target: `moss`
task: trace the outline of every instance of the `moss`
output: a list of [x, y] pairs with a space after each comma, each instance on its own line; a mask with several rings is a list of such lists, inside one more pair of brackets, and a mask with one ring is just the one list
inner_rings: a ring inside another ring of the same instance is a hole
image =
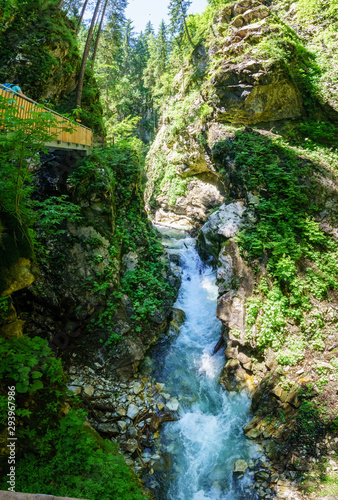
[[32, 243], [27, 233], [27, 229], [22, 227], [14, 216], [6, 212], [0, 212], [0, 220], [3, 228], [0, 237], [0, 295], [7, 287], [7, 283], [4, 277], [4, 271], [6, 271], [22, 257], [29, 258], [33, 256]]

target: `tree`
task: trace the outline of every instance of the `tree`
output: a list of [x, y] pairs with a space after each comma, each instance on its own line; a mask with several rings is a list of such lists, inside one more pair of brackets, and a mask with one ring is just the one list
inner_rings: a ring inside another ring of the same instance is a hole
[[170, 0], [169, 7], [168, 7], [170, 19], [170, 30], [172, 35], [180, 35], [184, 30], [190, 43], [193, 45], [186, 22], [187, 12], [191, 4], [191, 0]]
[[105, 14], [107, 5], [108, 4], [108, 0], [105, 0], [104, 6], [102, 12], [100, 21], [96, 38], [92, 59], [93, 64], [94, 64], [97, 52], [99, 40], [100, 38], [102, 27]]
[[76, 107], [79, 108], [81, 107], [81, 102], [82, 94], [85, 69], [89, 53], [92, 40], [95, 23], [98, 13], [101, 2], [101, 0], [97, 0], [90, 27], [89, 29], [86, 43], [82, 59], [81, 69], [80, 70], [77, 90]]
[[77, 27], [77, 29], [76, 33], [78, 33], [80, 28], [85, 11], [87, 6], [88, 0], [85, 0], [85, 1], [82, 8], [80, 16]]

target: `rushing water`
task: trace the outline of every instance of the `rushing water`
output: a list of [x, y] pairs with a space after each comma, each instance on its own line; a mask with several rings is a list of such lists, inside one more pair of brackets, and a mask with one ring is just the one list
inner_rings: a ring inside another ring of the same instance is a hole
[[155, 349], [153, 355], [153, 375], [157, 381], [164, 383], [167, 390], [180, 401], [179, 421], [164, 424], [161, 429], [162, 458], [150, 484], [158, 500], [247, 500], [256, 498], [249, 488], [252, 478], [247, 474], [242, 479], [236, 479], [232, 474], [234, 462], [239, 459], [247, 460], [256, 457], [259, 452], [256, 446], [246, 439], [243, 433], [243, 427], [250, 418], [249, 410], [250, 400], [247, 393], [225, 392], [217, 382], [224, 362], [223, 350], [213, 356], [212, 351], [220, 337], [221, 323], [216, 317], [217, 289], [215, 282], [215, 274], [210, 267], [203, 265], [195, 248], [195, 240], [181, 232], [161, 228], [168, 251], [180, 255], [180, 265], [182, 269], [182, 283], [175, 307], [183, 310], [186, 315], [186, 322], [181, 326], [179, 336], [173, 341], [160, 343]]

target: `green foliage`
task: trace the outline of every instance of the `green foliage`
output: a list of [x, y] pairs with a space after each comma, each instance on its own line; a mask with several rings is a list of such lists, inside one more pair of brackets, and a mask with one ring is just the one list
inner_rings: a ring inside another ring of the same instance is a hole
[[[257, 222], [246, 227], [238, 236], [239, 246], [246, 257], [256, 261], [267, 257], [268, 280], [262, 280], [257, 292], [247, 303], [247, 341], [254, 342], [261, 349], [271, 345], [277, 352], [277, 359], [282, 364], [296, 364], [304, 355], [304, 350], [308, 344], [315, 349], [322, 349], [324, 344], [320, 334], [322, 320], [311, 313], [310, 295], [317, 299], [327, 299], [331, 291], [338, 288], [338, 275], [336, 266], [338, 254], [335, 242], [321, 231], [318, 224], [313, 217], [319, 208], [313, 204], [312, 193], [317, 187], [306, 179], [310, 179], [314, 167], [310, 162], [296, 156], [295, 151], [279, 140], [265, 137], [255, 132], [237, 131], [233, 140], [224, 141], [215, 145], [214, 152], [215, 159], [224, 158], [225, 150], [234, 166], [230, 173], [232, 186], [245, 186], [246, 190], [259, 195], [259, 202], [254, 208]], [[288, 328], [287, 318], [301, 330], [296, 336]], [[240, 197], [244, 194], [240, 192], [232, 192], [233, 196]], [[308, 319], [304, 319], [305, 312]]]
[[47, 346], [47, 342], [39, 337], [30, 338], [26, 336], [21, 336], [23, 337], [6, 339], [0, 337], [0, 349], [2, 362], [0, 370], [0, 377], [4, 380], [15, 380], [16, 391], [20, 393], [33, 392], [43, 388], [43, 382], [39, 379], [43, 377], [51, 383], [58, 381], [62, 381], [62, 370], [60, 361], [53, 357], [52, 352]]
[[35, 201], [34, 205], [38, 210], [39, 225], [45, 236], [52, 232], [54, 236], [62, 235], [66, 230], [60, 228], [64, 222], [74, 223], [82, 221], [83, 217], [80, 215], [81, 211], [80, 207], [69, 201], [67, 195], [62, 195], [58, 197], [52, 196], [41, 202]]
[[[40, 96], [44, 95], [48, 84], [58, 84], [64, 75], [68, 63], [68, 72], [76, 70], [79, 59], [74, 29], [74, 25], [57, 6], [57, 1], [42, 1], [29, 1], [15, 2], [11, 11], [11, 20], [4, 27], [0, 42], [0, 81], [4, 82], [15, 77], [19, 78], [23, 85], [23, 91], [33, 98], [39, 100]], [[67, 55], [61, 66], [55, 53], [61, 44]], [[25, 64], [13, 64], [18, 55]], [[7, 9], [4, 16], [8, 15]]]
[[100, 439], [84, 425], [84, 412], [71, 410], [68, 414], [55, 425], [50, 427], [45, 435], [41, 437], [39, 454], [31, 452], [24, 458], [18, 461], [16, 466], [17, 476], [17, 488], [24, 492], [36, 493], [79, 498], [86, 498], [90, 500], [110, 500], [114, 499], [139, 500], [146, 498], [142, 493], [137, 478], [133, 476], [126, 465], [122, 456], [118, 454], [117, 445]]
[[0, 298], [0, 325], [3, 323], [6, 317], [9, 310], [10, 304], [10, 297], [8, 296], [3, 296], [1, 297]]

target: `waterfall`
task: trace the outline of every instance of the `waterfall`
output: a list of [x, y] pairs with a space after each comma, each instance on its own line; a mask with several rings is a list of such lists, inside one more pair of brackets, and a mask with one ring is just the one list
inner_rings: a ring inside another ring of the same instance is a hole
[[164, 383], [167, 390], [180, 401], [178, 421], [164, 424], [161, 430], [162, 451], [167, 459], [160, 463], [152, 481], [152, 487], [158, 500], [223, 500], [252, 499], [257, 498], [250, 487], [254, 478], [247, 472], [243, 478], [236, 478], [233, 474], [233, 463], [239, 459], [248, 460], [260, 454], [258, 447], [244, 437], [243, 428], [250, 418], [250, 399], [247, 393], [226, 392], [220, 387], [218, 380], [224, 361], [223, 350], [213, 356], [212, 351], [220, 336], [221, 322], [216, 318], [217, 290], [215, 273], [210, 267], [203, 264], [195, 248], [195, 240], [184, 233], [161, 228], [164, 239], [164, 244], [171, 253], [179, 254], [182, 271], [182, 283], [175, 306], [185, 312], [186, 319], [177, 338], [171, 342], [162, 341], [155, 349], [153, 355], [153, 374], [157, 381]]

